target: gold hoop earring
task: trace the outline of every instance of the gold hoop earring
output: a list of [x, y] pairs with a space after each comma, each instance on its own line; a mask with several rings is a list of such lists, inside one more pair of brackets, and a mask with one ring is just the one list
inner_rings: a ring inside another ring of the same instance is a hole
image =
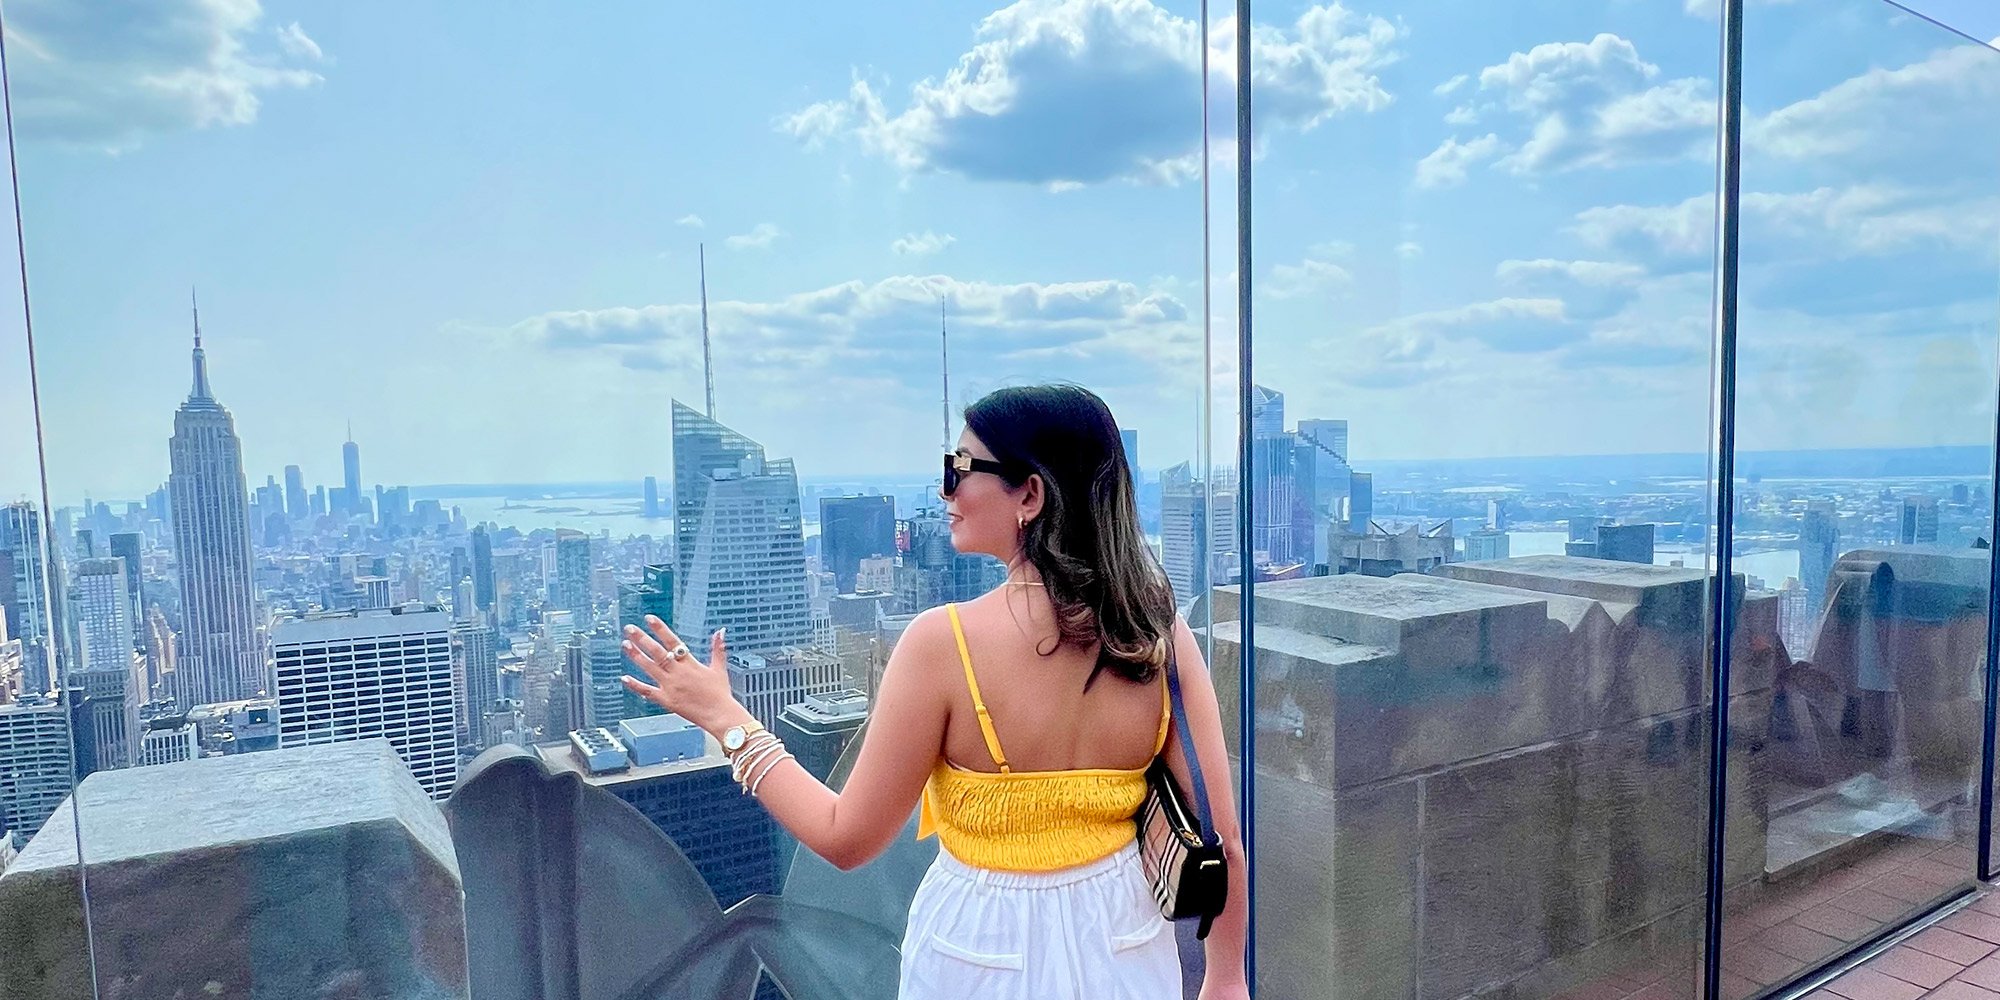
[[1018, 530], [1025, 531], [1025, 528], [1027, 521], [1025, 514], [1017, 514], [1017, 526]]

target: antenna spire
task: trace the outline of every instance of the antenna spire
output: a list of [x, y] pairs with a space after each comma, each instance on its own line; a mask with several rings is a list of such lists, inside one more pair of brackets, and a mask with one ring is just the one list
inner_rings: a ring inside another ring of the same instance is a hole
[[698, 257], [700, 270], [701, 322], [706, 404], [706, 414], [709, 419], [715, 419], [715, 399], [705, 274], [705, 245], [698, 243]]
[[192, 384], [189, 400], [212, 400], [212, 393], [207, 378], [205, 355], [202, 344], [198, 305], [194, 289], [191, 287], [190, 295], [194, 329], [192, 359]]

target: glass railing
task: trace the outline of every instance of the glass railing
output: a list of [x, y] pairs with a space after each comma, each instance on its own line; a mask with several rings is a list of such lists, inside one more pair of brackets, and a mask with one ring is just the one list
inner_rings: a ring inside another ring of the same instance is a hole
[[[957, 443], [960, 407], [997, 386], [1075, 380], [1103, 394], [1129, 433], [1143, 531], [1208, 651], [1253, 843], [1256, 996], [1667, 1000], [1779, 993], [1971, 889], [1983, 851], [2000, 316], [2000, 53], [1881, 0], [1742, 5], [1740, 190], [1717, 189], [1724, 2], [1252, 5], [1245, 78], [1233, 13], [1189, 2], [1067, 2], [970, 11], [919, 2], [858, 10], [584, 10], [479, 20], [362, 4], [310, 14], [243, 5], [133, 14], [10, 5], [5, 39], [37, 364], [16, 308], [1, 318], [0, 438], [0, 970], [0, 995], [119, 996], [286, 985], [398, 995], [892, 997], [911, 897], [939, 849], [909, 826], [881, 858], [846, 872], [803, 849], [734, 785], [712, 739], [625, 692], [617, 626], [655, 614], [692, 635], [728, 629], [732, 687], [820, 778], [845, 786], [888, 658], [915, 613], [993, 588], [999, 564], [952, 550], [932, 455]], [[1202, 950], [1182, 928], [1187, 995], [1201, 987]], [[1717, 705], [1716, 629], [1727, 626], [1728, 689]], [[1926, 931], [1919, 957], [1955, 947], [1950, 927]], [[1238, 96], [1249, 96], [1254, 136], [1238, 149]]]
[[[957, 445], [961, 406], [1002, 385], [1075, 380], [1104, 395], [1126, 430], [1145, 534], [1197, 615], [1215, 552], [1206, 513], [1201, 23], [1195, 2], [957, 10], [915, 3], [851, 13], [610, 10], [461, 22], [362, 5], [308, 14], [243, 5], [184, 13], [6, 11], [53, 521], [79, 651], [62, 675], [92, 762], [79, 792], [82, 863], [109, 867], [157, 848], [132, 835], [192, 768], [215, 767], [262, 806], [247, 828], [320, 830], [330, 806], [285, 785], [286, 761], [385, 739], [420, 792], [443, 806], [458, 859], [474, 994], [560, 966], [587, 995], [680, 996], [749, 976], [759, 995], [879, 997], [892, 990], [904, 910], [936, 843], [910, 841], [851, 874], [817, 862], [737, 789], [711, 741], [624, 692], [617, 626], [657, 614], [692, 636], [727, 629], [738, 696], [824, 778], [852, 747], [888, 657], [913, 613], [986, 593], [1005, 575], [995, 559], [955, 554], [938, 497], [938, 453]], [[395, 932], [371, 906], [429, 872], [422, 864], [355, 869], [389, 884], [376, 896], [302, 860], [333, 921], [305, 938], [273, 931], [251, 910], [179, 900], [234, 940], [196, 964], [229, 990], [228, 956], [309, 976], [315, 947], [361, 955]], [[108, 875], [93, 896], [95, 985], [104, 996], [180, 988], [148, 926], [186, 885], [163, 875], [156, 896]], [[637, 934], [741, 946], [730, 959], [602, 976]], [[295, 893], [299, 885], [215, 857], [218, 879], [243, 879], [249, 898]], [[8, 442], [32, 460], [33, 422], [6, 392]], [[39, 496], [34, 466], [8, 461], [7, 495]], [[527, 818], [491, 805], [505, 788], [540, 804]], [[1231, 85], [1218, 74], [1217, 130], [1231, 130]], [[606, 872], [638, 879], [627, 898], [605, 888]], [[540, 855], [533, 877], [494, 858]], [[589, 911], [544, 924], [556, 903]]]
[[[1756, 652], [1759, 689], [1731, 703], [1731, 766], [1747, 770], [1765, 821], [1731, 826], [1729, 856], [1758, 859], [1757, 879], [1731, 887], [1724, 925], [1724, 994], [1742, 996], [1770, 991], [1970, 886], [1976, 874], [1981, 732], [1991, 597], [1996, 350], [2000, 348], [2000, 53], [1886, 4], [1856, 0], [1811, 11], [1752, 5], [1745, 11], [1740, 290], [1733, 552], [1750, 581], [1738, 642], [1758, 643], [1761, 625], [1775, 623], [1778, 641]], [[1910, 963], [1974, 941], [1937, 928]]]
[[[1249, 420], [1254, 582], [1218, 601], [1227, 663], [1245, 634], [1256, 724], [1257, 946], [1261, 997], [1693, 996], [1699, 936], [1708, 758], [1703, 660], [1712, 206], [1717, 95], [1714, 23], [1667, 4], [1512, 3], [1483, 5], [1361, 4], [1325, 24], [1346, 39], [1331, 85], [1294, 104], [1278, 85], [1259, 96], [1254, 232], [1253, 408]], [[1629, 219], [1655, 213], [1681, 222], [1670, 253], [1635, 242]], [[1273, 47], [1256, 78], [1286, 79], [1295, 60]]]

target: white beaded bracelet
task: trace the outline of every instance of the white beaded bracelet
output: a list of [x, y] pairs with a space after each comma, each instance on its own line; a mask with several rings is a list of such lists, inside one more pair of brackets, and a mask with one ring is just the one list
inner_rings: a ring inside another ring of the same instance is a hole
[[763, 781], [780, 765], [785, 761], [797, 759], [790, 753], [786, 751], [770, 763], [765, 769], [749, 786], [747, 790], [751, 797], [757, 797], [758, 789]]
[[732, 776], [739, 784], [743, 784], [747, 777], [759, 762], [775, 753], [783, 752], [783, 744], [773, 737], [741, 752], [732, 766]]

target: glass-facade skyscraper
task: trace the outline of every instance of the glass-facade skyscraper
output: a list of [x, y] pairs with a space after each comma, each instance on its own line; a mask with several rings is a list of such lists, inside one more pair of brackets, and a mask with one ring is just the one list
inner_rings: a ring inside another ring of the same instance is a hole
[[718, 629], [727, 629], [731, 651], [753, 652], [806, 644], [811, 636], [798, 479], [791, 459], [766, 460], [762, 446], [675, 400], [672, 411], [675, 472], [674, 492], [680, 572], [675, 627], [694, 646]]
[[894, 498], [889, 496], [824, 497], [820, 501], [820, 533], [822, 570], [833, 573], [839, 593], [853, 593], [856, 588], [856, 579], [861, 561], [870, 557], [893, 556], [896, 550], [896, 514]]

